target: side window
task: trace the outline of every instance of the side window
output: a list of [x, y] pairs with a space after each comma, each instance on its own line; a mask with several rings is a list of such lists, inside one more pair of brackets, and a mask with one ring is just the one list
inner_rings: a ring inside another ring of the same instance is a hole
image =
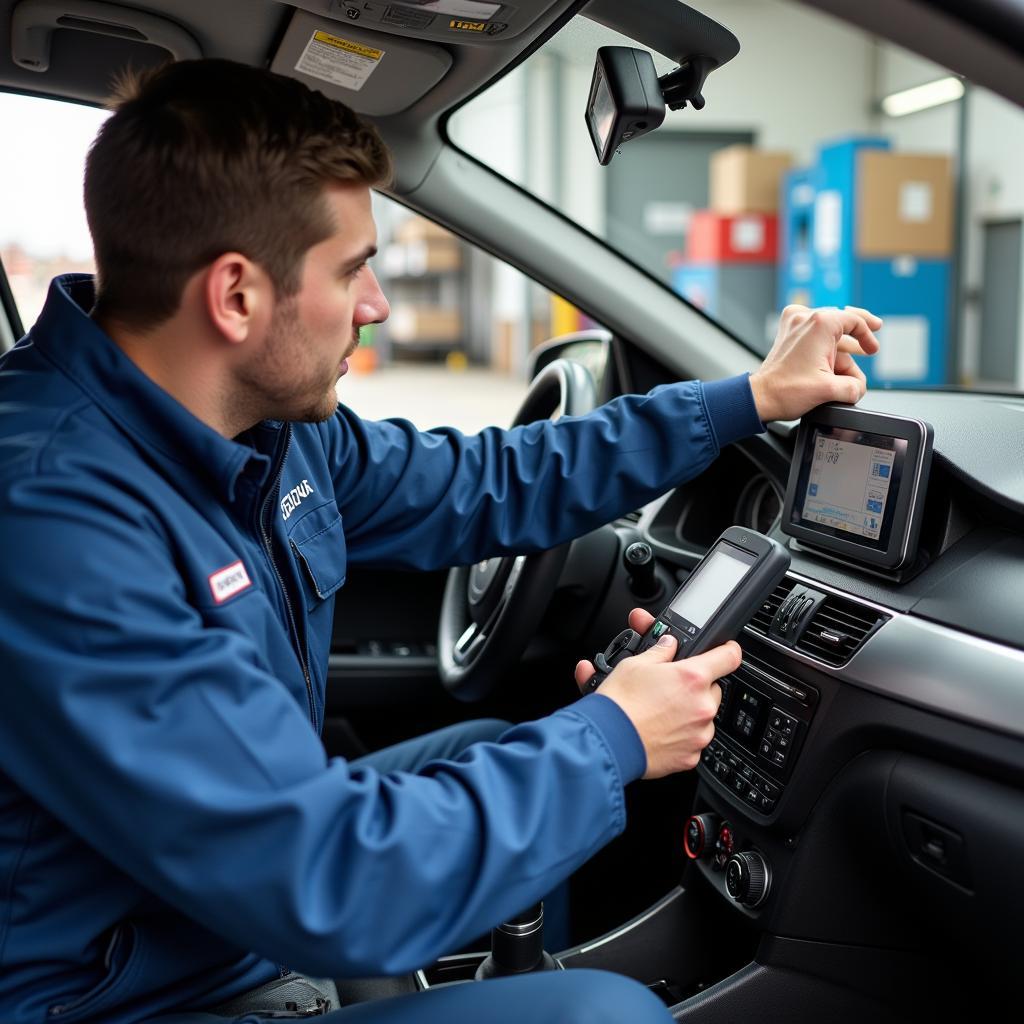
[[471, 432], [488, 425], [509, 425], [525, 394], [527, 366], [531, 351], [550, 337], [597, 326], [571, 305], [508, 265], [383, 196], [374, 195], [374, 212], [379, 234], [379, 253], [371, 264], [391, 305], [389, 321], [363, 330], [362, 343], [338, 389], [339, 399], [367, 419], [402, 416], [422, 428], [445, 425]]
[[0, 121], [8, 138], [17, 141], [23, 157], [0, 160], [0, 260], [5, 270], [16, 307], [26, 330], [34, 323], [42, 307], [50, 279], [65, 272], [93, 272], [92, 247], [83, 207], [82, 181], [85, 158], [89, 145], [108, 112], [89, 107], [34, 97], [0, 94]]
[[[529, 352], [549, 337], [595, 326], [568, 303], [528, 279], [524, 275], [384, 197], [374, 195], [374, 209], [379, 231], [380, 253], [372, 263], [393, 310], [387, 323], [363, 330], [363, 344], [338, 387], [339, 398], [365, 418], [406, 417], [422, 429], [445, 424], [470, 433], [490, 424], [508, 425], [523, 399]], [[92, 247], [83, 207], [82, 182], [86, 151], [108, 112], [76, 104], [0, 93], [0, 122], [31, 158], [0, 161], [0, 257], [21, 322], [28, 330], [41, 312], [51, 278], [67, 272], [93, 272]], [[0, 329], [0, 350], [16, 340]]]

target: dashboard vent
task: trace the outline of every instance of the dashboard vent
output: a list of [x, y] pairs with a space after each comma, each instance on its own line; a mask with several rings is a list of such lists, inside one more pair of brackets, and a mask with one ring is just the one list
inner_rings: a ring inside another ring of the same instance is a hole
[[796, 649], [834, 667], [844, 665], [867, 639], [889, 617], [856, 602], [829, 593], [796, 643]]
[[756, 612], [746, 626], [757, 634], [766, 637], [769, 633], [769, 627], [778, 609], [795, 585], [795, 581], [785, 577]]

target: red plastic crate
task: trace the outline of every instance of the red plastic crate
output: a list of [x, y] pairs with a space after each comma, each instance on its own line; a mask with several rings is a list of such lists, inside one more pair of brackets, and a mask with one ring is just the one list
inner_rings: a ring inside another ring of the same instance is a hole
[[731, 262], [776, 262], [778, 255], [778, 219], [776, 215], [756, 213], [725, 215], [702, 209], [692, 214], [687, 238], [686, 261], [690, 263]]

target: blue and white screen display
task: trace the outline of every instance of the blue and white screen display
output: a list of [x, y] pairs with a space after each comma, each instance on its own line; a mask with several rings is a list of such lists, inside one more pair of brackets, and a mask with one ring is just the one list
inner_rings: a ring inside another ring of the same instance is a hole
[[891, 447], [844, 439], [843, 435], [852, 435], [850, 431], [833, 431], [826, 433], [815, 429], [806, 491], [801, 516], [804, 521], [874, 541], [880, 538], [894, 474], [893, 470], [900, 440], [891, 438]]

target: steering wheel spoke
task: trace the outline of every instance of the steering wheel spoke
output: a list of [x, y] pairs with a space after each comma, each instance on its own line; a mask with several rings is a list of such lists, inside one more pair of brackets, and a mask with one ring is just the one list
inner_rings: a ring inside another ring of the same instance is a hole
[[[497, 685], [507, 667], [517, 661], [539, 625], [553, 593], [566, 558], [568, 545], [535, 554], [487, 559], [473, 566], [451, 569], [446, 585], [438, 631], [438, 664], [441, 681], [452, 694], [463, 701], [483, 698]], [[582, 365], [559, 359], [547, 365], [534, 380], [512, 426], [563, 415], [580, 415], [595, 407], [596, 390], [589, 372]]]
[[476, 654], [486, 641], [486, 632], [475, 622], [470, 624], [456, 642], [453, 649], [453, 658], [458, 665], [465, 665], [471, 663]]

